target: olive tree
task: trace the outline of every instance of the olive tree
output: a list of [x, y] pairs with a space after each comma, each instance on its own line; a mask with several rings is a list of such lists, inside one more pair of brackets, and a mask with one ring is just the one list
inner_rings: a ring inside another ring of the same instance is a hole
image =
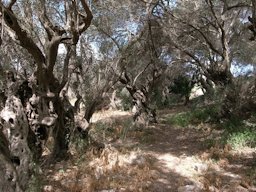
[[[34, 130], [52, 126], [52, 132], [54, 140], [54, 148], [52, 153], [52, 157], [63, 157], [67, 151], [68, 142], [66, 137], [67, 131], [64, 124], [64, 112], [63, 103], [60, 94], [63, 88], [66, 84], [68, 80], [69, 67], [74, 64], [76, 52], [76, 46], [79, 40], [80, 35], [90, 26], [93, 16], [86, 1], [85, 0], [75, 1], [50, 1], [44, 0], [39, 2], [35, 1], [13, 1], [8, 2], [0, 1], [1, 24], [6, 35], [13, 38], [11, 39], [24, 49], [31, 57], [33, 64], [33, 72], [28, 80], [33, 96], [29, 99], [27, 103], [29, 110], [34, 112], [33, 117], [29, 115], [29, 125], [34, 126]], [[65, 46], [65, 56], [62, 63], [62, 76], [57, 78], [55, 71], [60, 43]]]

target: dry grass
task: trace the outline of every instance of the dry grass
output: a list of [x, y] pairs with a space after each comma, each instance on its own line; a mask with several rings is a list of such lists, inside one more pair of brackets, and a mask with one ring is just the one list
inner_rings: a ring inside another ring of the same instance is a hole
[[[251, 163], [255, 149], [247, 150], [248, 153], [239, 154], [240, 152], [234, 151], [228, 144], [224, 148], [219, 145], [215, 144], [208, 150], [200, 148], [204, 143], [203, 137], [213, 133], [207, 129], [204, 130], [205, 125], [201, 125], [197, 128], [176, 129], [165, 124], [141, 130], [133, 129], [129, 129], [124, 139], [122, 135], [128, 124], [120, 118], [109, 118], [100, 120], [104, 122], [103, 127], [98, 127], [95, 123], [95, 138], [106, 143], [105, 148], [96, 155], [92, 150], [83, 150], [76, 153], [70, 161], [61, 162], [52, 167], [46, 169], [44, 175], [47, 175], [47, 184], [44, 191], [75, 192], [95, 192], [105, 190], [120, 192], [132, 192], [175, 191], [181, 186], [186, 186], [190, 185], [198, 187], [202, 191], [235, 191], [245, 189], [251, 190], [255, 184], [252, 181], [256, 179], [255, 170], [246, 164]], [[211, 125], [207, 124], [207, 128]]]

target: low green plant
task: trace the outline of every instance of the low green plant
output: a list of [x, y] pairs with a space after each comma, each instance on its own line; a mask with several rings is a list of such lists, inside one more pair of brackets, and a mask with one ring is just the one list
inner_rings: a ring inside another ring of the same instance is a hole
[[176, 125], [183, 127], [185, 127], [189, 125], [190, 124], [199, 124], [203, 122], [212, 121], [213, 121], [217, 118], [218, 108], [214, 106], [209, 106], [209, 107], [193, 110], [184, 113], [180, 113], [172, 116], [167, 119], [167, 122], [171, 124]]
[[233, 117], [231, 118], [220, 125], [224, 132], [222, 136], [222, 141], [223, 139], [224, 144], [228, 144], [232, 146], [232, 148], [237, 149], [245, 147], [256, 147], [256, 132], [255, 127], [248, 127], [241, 119]]
[[170, 124], [177, 125], [181, 127], [185, 127], [189, 125], [191, 121], [191, 114], [189, 113], [179, 113], [181, 114], [174, 115], [168, 118], [167, 121]]
[[210, 149], [210, 148], [215, 146], [218, 141], [212, 138], [208, 139], [206, 139], [203, 144], [205, 148]]
[[110, 122], [106, 123], [100, 122], [96, 123], [93, 125], [93, 129], [91, 129], [90, 134], [95, 140], [106, 141], [110, 140], [114, 138], [115, 139], [119, 138], [123, 140], [125, 139], [128, 133], [128, 132], [133, 125], [133, 120], [130, 118], [125, 118], [121, 120], [119, 119], [114, 119]]
[[79, 154], [84, 152], [87, 147], [88, 149], [89, 143], [88, 138], [85, 138], [77, 137], [73, 143], [72, 143], [75, 147], [76, 150]]
[[230, 133], [227, 138], [227, 143], [231, 145], [234, 149], [237, 149], [245, 147], [256, 147], [256, 131], [248, 128], [246, 128], [246, 129]]
[[215, 121], [218, 117], [218, 113], [219, 109], [218, 106], [212, 105], [211, 106], [207, 106], [206, 108], [199, 109], [194, 111], [193, 114], [193, 118], [196, 119], [201, 122], [211, 121]]
[[243, 121], [240, 119], [236, 117], [231, 117], [231, 118], [227, 120], [220, 124], [220, 127], [225, 130], [229, 133], [235, 132], [238, 131], [238, 132], [241, 131], [241, 130], [244, 125], [243, 126]]

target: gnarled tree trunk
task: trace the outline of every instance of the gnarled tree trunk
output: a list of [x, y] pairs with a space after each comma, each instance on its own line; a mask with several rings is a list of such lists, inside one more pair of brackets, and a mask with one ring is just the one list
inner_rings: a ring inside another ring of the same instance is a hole
[[[11, 8], [16, 4], [16, 1], [12, 1], [6, 4], [0, 2], [0, 12], [3, 17], [7, 31], [13, 38], [15, 36], [14, 41], [19, 41], [19, 45], [26, 49], [33, 58], [37, 68], [34, 78], [34, 84], [32, 87], [36, 100], [36, 105], [31, 107], [35, 107], [37, 111], [33, 120], [36, 128], [33, 131], [47, 127], [52, 127], [54, 135], [54, 148], [52, 156], [55, 157], [62, 157], [67, 150], [67, 140], [66, 135], [67, 131], [64, 125], [64, 119], [63, 104], [58, 96], [67, 82], [69, 70], [70, 60], [72, 60], [75, 64], [76, 54], [76, 46], [79, 40], [80, 35], [90, 26], [93, 16], [85, 0], [76, 1], [63, 1], [66, 23], [56, 24], [56, 22], [52, 21], [46, 6], [47, 2], [43, 0], [37, 3], [40, 7], [36, 13], [38, 13], [36, 18], [40, 19], [34, 23], [40, 23], [45, 31], [46, 36], [43, 45], [43, 49], [37, 45], [34, 38], [29, 33], [30, 29], [26, 29], [25, 26], [20, 24], [21, 17], [20, 19]], [[56, 79], [54, 75], [54, 69], [56, 64], [59, 46], [61, 43], [65, 44], [67, 52], [63, 64], [63, 70], [62, 79]], [[41, 37], [42, 33], [36, 35]], [[54, 118], [52, 114], [57, 114]], [[31, 121], [29, 125], [34, 125]], [[34, 8], [30, 6], [31, 10]]]
[[30, 175], [32, 156], [30, 149], [28, 145], [28, 141], [29, 127], [26, 115], [25, 115], [21, 100], [14, 96], [9, 96], [6, 102], [5, 107], [1, 112], [1, 117], [3, 120], [3, 132], [10, 143], [9, 147], [10, 153], [10, 159], [11, 159], [19, 177], [17, 177], [17, 181], [20, 185], [22, 189], [25, 189], [28, 183]]
[[125, 71], [122, 76], [120, 78], [120, 82], [125, 85], [125, 86], [133, 100], [133, 111], [132, 109], [133, 114], [133, 118], [136, 124], [137, 123], [147, 125], [150, 123], [156, 123], [156, 115], [155, 110], [154, 110], [149, 107], [148, 98], [146, 93], [146, 89], [141, 90], [131, 83], [131, 81]]
[[0, 191], [5, 192], [20, 192], [25, 191], [20, 188], [20, 180], [18, 177], [18, 175], [14, 166], [11, 160], [11, 155], [9, 149], [9, 144], [5, 136], [2, 132], [2, 130], [0, 130], [0, 173], [1, 177], [0, 182]]

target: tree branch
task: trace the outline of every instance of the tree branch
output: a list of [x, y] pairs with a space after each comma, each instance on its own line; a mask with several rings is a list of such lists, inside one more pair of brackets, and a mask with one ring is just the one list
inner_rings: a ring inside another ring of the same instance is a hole
[[21, 46], [25, 48], [32, 56], [36, 62], [39, 67], [45, 62], [45, 58], [38, 46], [35, 43], [32, 39], [32, 38], [28, 36], [27, 32], [23, 29], [20, 26], [16, 17], [12, 12], [12, 11], [8, 9], [0, 2], [0, 11], [2, 12], [3, 9], [4, 20], [7, 26], [13, 31], [14, 31], [16, 36], [19, 41]]
[[64, 61], [64, 65], [62, 75], [62, 79], [59, 89], [59, 91], [61, 91], [63, 87], [64, 87], [67, 82], [69, 77], [68, 74], [69, 71], [68, 68], [71, 56], [71, 53], [72, 51], [70, 46], [67, 46], [67, 51]]
[[[216, 53], [221, 56], [223, 55], [219, 50], [215, 48], [213, 44], [206, 35], [201, 29], [193, 25], [192, 24], [185, 21], [181, 19], [176, 17], [176, 16], [172, 14], [172, 18], [173, 17], [180, 22], [181, 22], [186, 25], [192, 28], [196, 31], [199, 32], [199, 33], [203, 38], [205, 42], [210, 49]], [[217, 30], [216, 27], [215, 29]]]
[[147, 69], [151, 64], [151, 62], [147, 64], [142, 71], [139, 72], [134, 79], [132, 85], [135, 86], [135, 84], [140, 75], [142, 75]]
[[242, 8], [248, 8], [251, 6], [248, 4], [244, 3], [240, 3], [240, 2], [236, 4], [232, 5], [228, 5], [228, 2], [226, 0], [222, 0], [222, 1], [224, 4], [223, 13], [221, 14], [223, 14], [227, 11], [229, 11], [233, 9]]
[[7, 9], [11, 10], [13, 5], [15, 4], [17, 0], [11, 0], [7, 8]]
[[46, 13], [45, 0], [41, 0], [40, 5], [41, 3], [41, 13], [39, 17], [39, 19], [44, 28], [45, 29], [48, 36], [48, 38], [51, 42], [52, 37], [55, 36], [60, 36], [67, 32], [66, 31], [60, 27], [56, 26], [53, 25], [53, 24], [48, 17]]
[[109, 34], [101, 28], [95, 25], [96, 26], [98, 30], [111, 39], [118, 49], [120, 52], [121, 50], [121, 48], [119, 44], [116, 40], [115, 38], [114, 38]]
[[80, 24], [79, 28], [79, 32], [80, 34], [86, 30], [91, 24], [92, 18], [93, 20], [93, 16], [92, 13], [87, 4], [85, 1], [86, 0], [80, 0], [80, 1], [82, 5], [84, 10], [85, 10], [86, 14], [86, 16], [84, 16], [84, 15], [80, 13], [81, 18], [82, 16], [83, 23]]

